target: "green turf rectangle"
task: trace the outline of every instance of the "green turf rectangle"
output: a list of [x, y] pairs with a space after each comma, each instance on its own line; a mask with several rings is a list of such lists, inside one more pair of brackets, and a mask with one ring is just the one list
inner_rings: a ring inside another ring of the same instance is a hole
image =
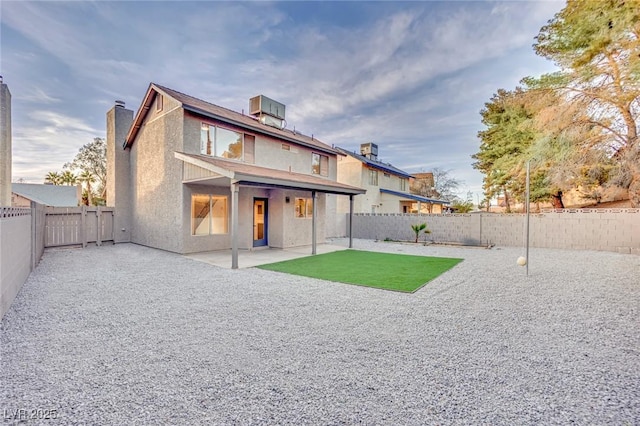
[[345, 283], [372, 287], [403, 292], [414, 292], [425, 284], [458, 264], [463, 259], [434, 257], [351, 250], [340, 251], [258, 266], [259, 268], [269, 270]]

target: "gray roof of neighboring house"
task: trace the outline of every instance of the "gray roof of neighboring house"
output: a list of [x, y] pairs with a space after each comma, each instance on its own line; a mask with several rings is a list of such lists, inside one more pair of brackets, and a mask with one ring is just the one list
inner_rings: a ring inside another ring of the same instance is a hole
[[362, 155], [344, 149], [339, 147], [334, 148], [341, 153], [355, 158], [362, 162], [368, 166], [374, 168], [403, 177], [408, 178], [414, 177], [406, 172], [402, 170], [397, 168], [390, 164], [375, 160], [372, 160]]
[[78, 198], [78, 190], [77, 186], [63, 186], [44, 184], [36, 184], [12, 183], [12, 192], [30, 200], [47, 206], [60, 207], [77, 207], [80, 201]]
[[445, 200], [441, 200], [424, 197], [416, 194], [413, 194], [396, 191], [382, 188], [380, 188], [380, 192], [389, 194], [404, 198], [412, 199], [413, 200], [428, 203], [433, 203], [446, 205], [451, 203]]

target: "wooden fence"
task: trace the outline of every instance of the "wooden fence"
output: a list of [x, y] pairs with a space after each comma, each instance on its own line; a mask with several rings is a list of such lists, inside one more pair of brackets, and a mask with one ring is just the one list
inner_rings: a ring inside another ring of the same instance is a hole
[[114, 208], [110, 207], [92, 207], [83, 206], [81, 207], [48, 207], [44, 210], [46, 215], [45, 222], [45, 247], [53, 247], [75, 245], [82, 245], [82, 247], [86, 247], [88, 243], [95, 243], [99, 246], [106, 241], [113, 241], [114, 237], [113, 220], [114, 212]]

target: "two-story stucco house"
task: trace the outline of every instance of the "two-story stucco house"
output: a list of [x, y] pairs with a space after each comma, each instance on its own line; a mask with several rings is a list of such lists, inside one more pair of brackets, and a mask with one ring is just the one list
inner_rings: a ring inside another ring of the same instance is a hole
[[[340, 148], [335, 148], [345, 156], [338, 158], [338, 164], [337, 181], [366, 189], [366, 194], [356, 198], [353, 207], [353, 213], [413, 213], [424, 212], [427, 205], [437, 206], [433, 212], [441, 212], [446, 201], [433, 199], [410, 193], [409, 181], [413, 176], [406, 172], [391, 165], [377, 160], [378, 146], [373, 143], [366, 143], [360, 145], [360, 154]], [[349, 211], [348, 200], [337, 199], [337, 211], [339, 216]]]
[[363, 189], [336, 181], [338, 151], [314, 138], [283, 128], [285, 106], [266, 97], [258, 96], [250, 100], [249, 115], [233, 111], [159, 85], [151, 83], [135, 116], [119, 101], [107, 114], [107, 205], [116, 207], [115, 223], [116, 241], [127, 241], [179, 253], [189, 253], [227, 249], [232, 250], [232, 268], [238, 267], [238, 249], [252, 249], [260, 247], [285, 248], [312, 244], [314, 254], [316, 242], [324, 242], [326, 225], [326, 194], [339, 194], [348, 200], [358, 194], [365, 193]]

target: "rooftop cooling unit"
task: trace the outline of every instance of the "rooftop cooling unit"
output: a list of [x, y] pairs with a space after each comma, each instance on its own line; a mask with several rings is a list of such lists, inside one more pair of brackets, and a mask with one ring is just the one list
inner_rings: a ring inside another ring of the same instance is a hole
[[262, 115], [259, 117], [259, 121], [263, 124], [273, 127], [277, 128], [282, 129], [285, 127], [284, 122], [284, 120], [267, 115]]
[[249, 113], [252, 115], [257, 116], [267, 115], [273, 117], [283, 120], [285, 119], [285, 105], [262, 95], [254, 97], [250, 99], [250, 109]]
[[363, 143], [365, 144], [361, 144], [360, 148], [361, 154], [365, 156], [369, 155], [373, 157], [377, 157], [378, 153], [378, 148], [377, 144], [371, 143]]

